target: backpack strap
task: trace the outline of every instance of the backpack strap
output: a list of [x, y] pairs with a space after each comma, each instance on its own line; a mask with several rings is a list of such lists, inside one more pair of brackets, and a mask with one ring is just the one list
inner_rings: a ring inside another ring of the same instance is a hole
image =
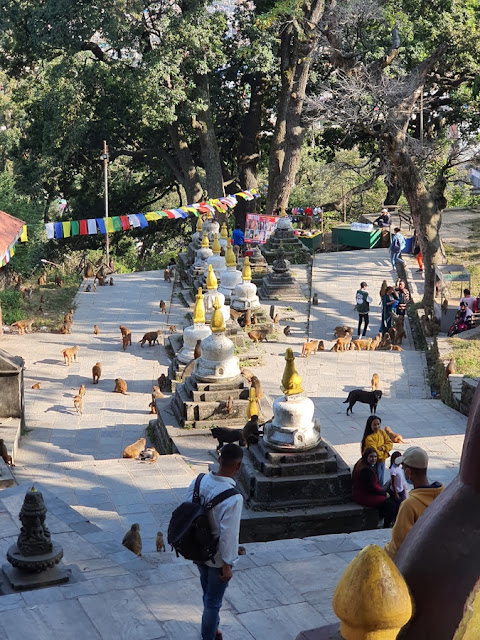
[[232, 496], [236, 495], [240, 493], [236, 488], [231, 488], [222, 492], [216, 496], [209, 502], [204, 505], [207, 510], [211, 510], [215, 506]]
[[196, 479], [193, 492], [192, 502], [196, 503], [200, 503], [200, 485], [201, 481], [205, 475], [205, 473], [201, 473]]

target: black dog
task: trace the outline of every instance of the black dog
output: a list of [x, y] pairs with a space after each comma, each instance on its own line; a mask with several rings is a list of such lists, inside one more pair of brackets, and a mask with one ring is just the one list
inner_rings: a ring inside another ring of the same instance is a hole
[[214, 427], [210, 429], [213, 437], [218, 440], [217, 452], [223, 447], [224, 443], [230, 443], [239, 442], [240, 447], [245, 445], [243, 438], [242, 429], [233, 429], [222, 427]]
[[382, 396], [382, 391], [378, 390], [372, 391], [367, 391], [359, 389], [355, 389], [350, 391], [347, 398], [344, 403], [349, 403], [346, 414], [353, 413], [353, 407], [356, 402], [361, 402], [370, 405], [371, 414], [375, 413], [378, 403]]

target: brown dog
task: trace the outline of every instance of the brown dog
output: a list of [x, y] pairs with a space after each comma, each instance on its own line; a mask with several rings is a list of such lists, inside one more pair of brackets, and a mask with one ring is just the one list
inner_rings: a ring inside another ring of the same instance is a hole
[[371, 383], [371, 387], [372, 391], [378, 390], [379, 388], [379, 377], [377, 373], [374, 373], [372, 376]]
[[143, 436], [130, 445], [126, 446], [123, 452], [123, 458], [128, 458], [132, 459], [137, 458], [144, 449], [146, 444], [146, 440]]
[[129, 395], [125, 392], [127, 392], [127, 385], [126, 381], [121, 378], [116, 378], [115, 381], [115, 386], [113, 392], [118, 393], [120, 393], [124, 395]]
[[101, 364], [102, 363], [98, 362], [92, 367], [92, 372], [93, 384], [98, 384], [102, 371]]
[[390, 427], [386, 426], [384, 429], [387, 434], [389, 438], [394, 444], [403, 443], [404, 443], [404, 439], [403, 439], [402, 435], [394, 433]]

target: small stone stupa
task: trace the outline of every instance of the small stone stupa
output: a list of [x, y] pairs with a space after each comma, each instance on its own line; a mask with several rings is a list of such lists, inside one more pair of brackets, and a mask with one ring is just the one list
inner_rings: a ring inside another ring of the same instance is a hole
[[242, 282], [236, 285], [231, 296], [231, 304], [232, 308], [238, 311], [245, 311], [248, 309], [254, 310], [256, 308], [260, 307], [260, 302], [257, 293], [257, 287], [251, 282], [252, 274], [248, 256], [245, 259], [242, 274]]
[[221, 307], [221, 311], [225, 323], [230, 319], [230, 307], [225, 304], [225, 296], [218, 291], [218, 281], [214, 272], [212, 264], [208, 265], [208, 266], [206, 281], [207, 290], [204, 296], [205, 313], [206, 321], [210, 323], [214, 309], [214, 305], [217, 298]]
[[220, 237], [219, 241], [221, 248], [223, 248], [225, 252], [227, 251], [227, 247], [229, 244], [229, 242], [227, 224], [224, 222], [221, 227], [220, 233]]
[[252, 249], [252, 255], [248, 257], [250, 262], [252, 273], [252, 281], [257, 287], [261, 287], [263, 282], [263, 278], [269, 275], [270, 271], [269, 270], [268, 264], [260, 249], [258, 245], [255, 245]]
[[272, 266], [272, 271], [268, 276], [263, 279], [263, 283], [260, 292], [262, 298], [293, 299], [301, 297], [301, 293], [298, 285], [296, 281], [292, 276], [290, 269], [290, 262], [286, 259], [284, 249], [281, 242], [277, 251], [277, 256]]
[[239, 360], [234, 353], [234, 344], [225, 334], [225, 325], [218, 296], [215, 302], [211, 322], [212, 334], [202, 341], [202, 355], [195, 361], [192, 375], [187, 378], [185, 382], [177, 385], [171, 406], [179, 424], [193, 428], [208, 428], [218, 425], [229, 427], [243, 426], [246, 422], [249, 403], [249, 390], [239, 368]]
[[270, 265], [275, 259], [281, 242], [283, 245], [286, 257], [292, 262], [299, 263], [310, 263], [310, 254], [301, 241], [295, 234], [290, 219], [286, 216], [285, 209], [282, 209], [276, 228], [274, 232], [263, 246], [262, 253]]
[[203, 224], [203, 220], [201, 216], [197, 217], [196, 231], [192, 235], [192, 239], [188, 246], [188, 255], [187, 253], [189, 264], [192, 264], [194, 261], [196, 256], [196, 252], [201, 248], [201, 244], [203, 236], [203, 232], [202, 230]]
[[220, 255], [221, 248], [217, 234], [214, 234], [214, 240], [212, 246], [213, 255], [207, 258], [206, 263], [206, 269], [208, 269], [208, 265], [212, 265], [214, 271], [217, 278], [220, 278], [220, 274], [226, 269], [226, 262], [225, 257]]
[[200, 249], [196, 253], [195, 260], [193, 264], [190, 268], [190, 277], [192, 282], [197, 282], [199, 278], [203, 275], [206, 268], [206, 262], [209, 257], [213, 255], [213, 251], [210, 248], [208, 237], [206, 232], [204, 232], [202, 237], [202, 241]]
[[229, 304], [231, 300], [232, 293], [236, 285], [242, 283], [242, 273], [236, 269], [237, 263], [235, 254], [231, 245], [228, 245], [226, 255], [226, 269], [220, 275], [220, 284], [217, 290], [224, 295], [226, 303]]
[[183, 346], [177, 355], [179, 362], [186, 365], [194, 359], [194, 351], [198, 340], [202, 341], [212, 333], [210, 327], [205, 324], [205, 317], [204, 298], [202, 288], [199, 287], [193, 313], [193, 324], [183, 330]]
[[206, 218], [204, 220], [202, 230], [203, 232], [207, 233], [208, 237], [210, 243], [213, 243], [214, 235], [220, 233], [220, 226], [218, 222], [214, 219], [212, 214], [210, 211], [206, 214]]

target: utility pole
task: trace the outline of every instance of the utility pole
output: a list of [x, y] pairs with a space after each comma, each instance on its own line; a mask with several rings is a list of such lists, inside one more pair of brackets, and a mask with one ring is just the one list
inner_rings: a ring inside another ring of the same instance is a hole
[[[108, 147], [106, 141], [104, 141], [104, 146], [102, 158], [104, 165], [104, 192], [105, 212], [105, 216], [107, 222], [109, 215], [108, 202], [108, 164], [109, 160]], [[109, 265], [109, 237], [108, 230], [106, 224], [106, 264]]]

